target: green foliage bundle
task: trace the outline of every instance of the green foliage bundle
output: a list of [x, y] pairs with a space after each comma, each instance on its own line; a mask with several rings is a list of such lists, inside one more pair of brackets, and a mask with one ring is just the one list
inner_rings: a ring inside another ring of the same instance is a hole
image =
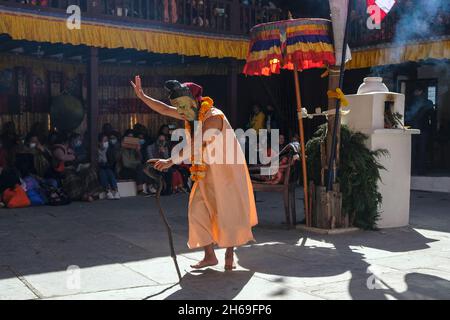
[[[349, 215], [350, 220], [354, 226], [364, 229], [376, 229], [376, 222], [379, 217], [379, 205], [382, 201], [382, 197], [378, 190], [377, 183], [380, 178], [380, 170], [386, 169], [378, 162], [379, 157], [388, 155], [387, 150], [379, 150], [371, 151], [366, 147], [365, 141], [369, 138], [362, 133], [352, 131], [346, 126], [341, 126], [341, 133], [340, 160], [340, 165], [337, 179], [340, 184], [340, 188], [343, 195], [343, 205], [342, 209], [344, 213]], [[313, 180], [316, 186], [321, 185], [321, 162], [320, 145], [326, 140], [327, 132], [327, 124], [323, 124], [309, 141], [306, 146], [309, 178]]]

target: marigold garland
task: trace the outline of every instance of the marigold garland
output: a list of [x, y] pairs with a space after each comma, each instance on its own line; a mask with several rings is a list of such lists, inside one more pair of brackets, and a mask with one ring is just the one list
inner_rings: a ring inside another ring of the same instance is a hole
[[[191, 159], [192, 164], [190, 169], [191, 177], [192, 181], [199, 181], [205, 178], [206, 174], [207, 168], [206, 164], [204, 164], [203, 159], [203, 149], [200, 145], [200, 160], [196, 162], [195, 155], [196, 154], [192, 154]], [[203, 97], [202, 100], [200, 109], [198, 115], [198, 120], [203, 125], [206, 115], [211, 109], [213, 104], [213, 100], [208, 97]], [[191, 134], [191, 126], [189, 121], [185, 121], [185, 129]]]

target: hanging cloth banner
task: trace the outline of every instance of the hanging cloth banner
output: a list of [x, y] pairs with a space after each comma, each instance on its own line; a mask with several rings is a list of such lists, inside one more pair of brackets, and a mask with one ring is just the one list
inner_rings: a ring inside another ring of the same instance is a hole
[[[329, 0], [330, 7], [332, 19], [333, 31], [335, 52], [336, 62], [336, 66], [341, 66], [343, 47], [345, 28], [347, 19], [347, 15], [348, 0]], [[347, 45], [346, 56], [346, 63], [352, 59], [350, 49]]]
[[163, 54], [173, 54], [214, 58], [232, 58], [244, 60], [247, 54], [248, 40], [244, 37], [186, 32], [153, 28], [148, 24], [139, 24], [115, 21], [111, 23], [107, 21], [84, 18], [81, 29], [69, 30], [66, 25], [66, 16], [61, 14], [21, 10], [0, 5], [0, 34], [5, 33], [15, 40], [21, 40], [78, 45], [83, 45], [101, 48], [124, 48]]

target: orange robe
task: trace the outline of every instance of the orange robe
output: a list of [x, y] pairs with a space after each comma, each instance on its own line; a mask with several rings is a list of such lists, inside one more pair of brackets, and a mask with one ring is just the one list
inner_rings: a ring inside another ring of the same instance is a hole
[[[233, 131], [227, 144], [233, 146], [235, 158], [242, 159], [239, 164], [223, 164], [207, 163], [206, 177], [202, 180], [195, 182], [191, 192], [189, 203], [189, 237], [188, 246], [192, 249], [206, 246], [213, 243], [223, 248], [240, 246], [254, 240], [252, 229], [258, 222], [252, 185], [244, 155], [237, 139]], [[214, 107], [207, 113], [206, 118], [217, 115], [223, 119], [222, 134], [225, 138], [227, 129], [232, 130], [231, 126], [223, 113]], [[211, 152], [216, 155], [223, 151], [222, 155], [226, 160], [226, 154], [231, 150], [225, 147], [216, 149], [217, 153], [211, 151], [217, 146], [213, 142], [204, 149], [205, 159], [212, 159], [207, 154]]]

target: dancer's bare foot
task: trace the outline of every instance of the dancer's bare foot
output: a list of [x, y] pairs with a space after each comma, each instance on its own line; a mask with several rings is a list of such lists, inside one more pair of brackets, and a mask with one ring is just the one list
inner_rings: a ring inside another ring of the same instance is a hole
[[217, 258], [213, 257], [211, 258], [206, 258], [201, 261], [198, 263], [194, 265], [191, 265], [191, 268], [196, 269], [201, 269], [207, 267], [214, 266], [218, 264], [218, 262]]
[[232, 270], [236, 269], [236, 265], [234, 263], [234, 250], [233, 248], [229, 248], [226, 250], [225, 257], [225, 270], [229, 271]]

